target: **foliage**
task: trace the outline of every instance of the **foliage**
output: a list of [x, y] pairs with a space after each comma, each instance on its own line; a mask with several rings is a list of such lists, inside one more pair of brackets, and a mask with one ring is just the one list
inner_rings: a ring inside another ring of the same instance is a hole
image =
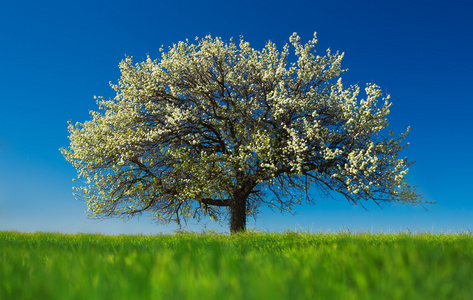
[[166, 52], [161, 49], [161, 58], [134, 64], [130, 56], [120, 63], [121, 78], [117, 84], [110, 84], [117, 94], [112, 101], [99, 97], [98, 104], [104, 113], [91, 111], [91, 121], [69, 125], [71, 147], [60, 150], [78, 171], [78, 176], [85, 179], [85, 185], [79, 188], [77, 196], [85, 198], [92, 217], [115, 216], [129, 217], [147, 210], [160, 222], [207, 216], [220, 221], [230, 211], [232, 232], [244, 229], [247, 215], [256, 215], [260, 206], [265, 205], [285, 211], [304, 201], [312, 203], [315, 197], [307, 189], [314, 187], [323, 195], [328, 196], [333, 191], [343, 194], [352, 204], [366, 200], [411, 203], [419, 203], [421, 198], [404, 179], [412, 162], [398, 157], [406, 133], [396, 137], [391, 133], [385, 138], [381, 133], [388, 125], [387, 117], [390, 111], [389, 95], [384, 97], [376, 84], [367, 84], [364, 99], [358, 99], [360, 88], [356, 85], [344, 87], [340, 75], [346, 71], [341, 69], [342, 54], [328, 50], [324, 56], [315, 55], [316, 37], [302, 45], [299, 36], [293, 34], [281, 53], [271, 41], [260, 51], [254, 49], [243, 39], [237, 44], [208, 36], [194, 44], [188, 41], [175, 44]]
[[0, 299], [232, 299], [457, 299], [472, 299], [471, 279], [473, 275], [473, 237], [467, 234], [354, 234], [259, 233], [250, 232], [231, 235], [203, 234], [187, 234], [152, 236], [108, 236], [84, 234], [70, 235], [40, 233], [28, 234], [0, 231]]

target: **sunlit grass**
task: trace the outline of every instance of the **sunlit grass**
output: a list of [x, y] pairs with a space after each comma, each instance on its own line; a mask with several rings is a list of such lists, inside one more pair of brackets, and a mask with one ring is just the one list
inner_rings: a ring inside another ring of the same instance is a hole
[[69, 235], [46, 233], [30, 233], [0, 232], [0, 299], [473, 299], [473, 237], [469, 234], [360, 234], [337, 233], [333, 234], [283, 233], [265, 233], [249, 232], [237, 235], [207, 234], [184, 234], [149, 236], [108, 236], [88, 234]]

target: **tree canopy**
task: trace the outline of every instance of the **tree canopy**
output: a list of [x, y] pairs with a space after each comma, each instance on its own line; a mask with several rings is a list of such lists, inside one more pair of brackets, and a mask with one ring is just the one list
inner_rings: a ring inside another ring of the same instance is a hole
[[91, 111], [91, 120], [69, 125], [70, 148], [60, 150], [67, 160], [76, 168], [83, 183], [77, 190], [76, 196], [86, 200], [91, 217], [130, 217], [148, 210], [156, 220], [165, 222], [207, 217], [217, 220], [229, 219], [231, 232], [244, 231], [247, 217], [257, 214], [262, 205], [290, 212], [295, 205], [304, 202], [312, 203], [320, 196], [330, 196], [335, 191], [356, 205], [364, 201], [385, 202], [421, 203], [421, 196], [404, 180], [411, 162], [406, 158], [398, 158], [399, 153], [407, 145], [403, 141], [407, 134], [384, 133], [391, 104], [389, 95], [383, 97], [380, 87], [374, 84], [366, 84], [364, 98], [359, 99], [360, 89], [358, 85], [344, 86], [340, 75], [347, 71], [340, 68], [344, 53], [327, 51], [323, 56], [316, 55], [316, 36], [305, 44], [301, 44], [299, 35], [293, 34], [281, 51], [270, 40], [262, 50], [255, 50], [242, 37], [238, 43], [208, 36], [192, 43], [187, 40], [173, 45], [156, 60], [149, 58], [140, 63], [134, 63], [132, 57], [127, 57], [119, 64], [121, 76], [117, 84], [110, 84], [117, 94], [114, 99], [96, 98], [101, 112]]

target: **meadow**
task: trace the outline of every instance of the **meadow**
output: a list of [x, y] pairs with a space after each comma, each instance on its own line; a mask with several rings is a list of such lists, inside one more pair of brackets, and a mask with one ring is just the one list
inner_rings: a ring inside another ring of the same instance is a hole
[[69, 235], [53, 233], [32, 233], [0, 232], [0, 299], [473, 299], [473, 236], [467, 233], [451, 234], [412, 234], [408, 233], [382, 234], [319, 233], [315, 234], [290, 232], [282, 233], [249, 232], [232, 235], [209, 233], [204, 234], [178, 233], [171, 235], [142, 236], [83, 234]]

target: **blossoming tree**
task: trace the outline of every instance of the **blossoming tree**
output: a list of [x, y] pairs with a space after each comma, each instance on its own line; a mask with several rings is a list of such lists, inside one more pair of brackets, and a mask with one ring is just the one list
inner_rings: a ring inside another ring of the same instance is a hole
[[407, 133], [396, 136], [390, 132], [386, 138], [380, 132], [386, 128], [390, 105], [389, 96], [383, 97], [379, 87], [374, 84], [367, 84], [364, 99], [358, 100], [360, 89], [357, 85], [344, 87], [340, 75], [345, 71], [340, 66], [343, 55], [327, 50], [324, 56], [315, 55], [316, 36], [304, 45], [296, 33], [290, 37], [291, 46], [286, 44], [280, 52], [271, 41], [259, 52], [242, 39], [238, 44], [209, 36], [194, 43], [180, 42], [161, 52], [161, 58], [134, 64], [130, 56], [120, 63], [121, 77], [117, 85], [110, 84], [117, 93], [113, 101], [99, 97], [97, 101], [102, 112], [91, 112], [91, 121], [69, 125], [70, 148], [60, 150], [65, 157], [77, 170], [84, 183], [75, 195], [86, 200], [91, 217], [130, 217], [148, 210], [158, 221], [167, 222], [206, 217], [218, 220], [229, 216], [231, 233], [245, 229], [247, 217], [256, 214], [262, 205], [288, 211], [304, 201], [312, 203], [315, 196], [339, 192], [353, 204], [368, 200], [376, 201], [421, 203], [421, 196], [404, 180], [410, 163], [407, 158], [399, 159], [398, 154], [405, 147], [402, 143]]

